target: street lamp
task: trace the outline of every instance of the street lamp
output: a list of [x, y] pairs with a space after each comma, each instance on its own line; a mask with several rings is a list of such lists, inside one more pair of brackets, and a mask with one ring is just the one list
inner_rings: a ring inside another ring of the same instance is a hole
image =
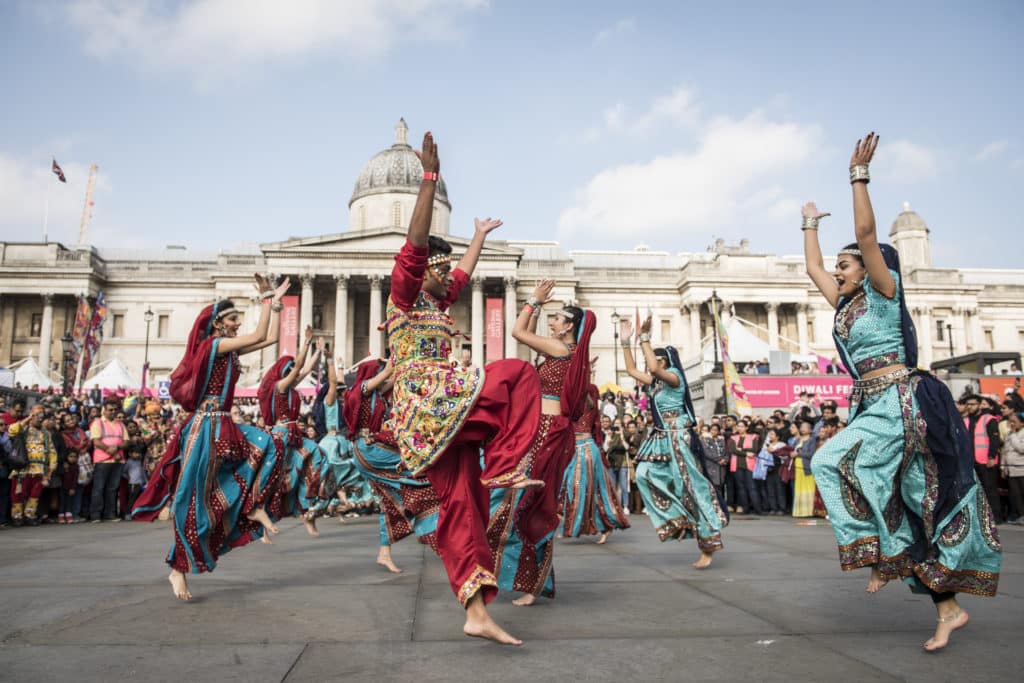
[[614, 374], [613, 384], [618, 385], [618, 377], [619, 373], [618, 366], [618, 352], [619, 330], [619, 324], [620, 316], [616, 311], [612, 311], [611, 318], [613, 325], [613, 355], [615, 375]]
[[721, 315], [719, 308], [723, 300], [717, 296], [717, 292], [714, 288], [711, 297], [709, 300], [709, 306], [711, 310], [712, 316], [714, 364], [711, 372], [721, 372], [719, 361], [718, 350], [719, 344], [718, 331], [718, 327], [716, 318]]
[[148, 372], [149, 368], [148, 357], [148, 352], [150, 333], [150, 326], [155, 314], [148, 306], [147, 309], [144, 313], [144, 320], [146, 324], [146, 336], [144, 356], [144, 361], [142, 375], [142, 390], [144, 391], [148, 382]]
[[950, 357], [952, 358], [954, 354], [954, 349], [952, 335], [952, 327], [951, 323], [947, 323], [946, 325], [948, 344], [949, 342], [949, 349]]
[[68, 332], [61, 338], [62, 356], [62, 386], [64, 395], [69, 395], [70, 393], [72, 378], [70, 375], [70, 367], [73, 354], [74, 341], [70, 333]]

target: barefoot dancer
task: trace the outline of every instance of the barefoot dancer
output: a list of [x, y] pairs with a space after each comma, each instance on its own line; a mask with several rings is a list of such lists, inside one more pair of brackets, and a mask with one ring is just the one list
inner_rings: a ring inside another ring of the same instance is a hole
[[[437, 541], [452, 589], [467, 612], [464, 633], [512, 644], [522, 643], [502, 630], [489, 615], [485, 606], [497, 593], [491, 547], [487, 543], [488, 495], [481, 483], [490, 488], [540, 485], [526, 476], [526, 463], [521, 462], [531, 442], [539, 421], [537, 373], [527, 363], [512, 359], [490, 363], [485, 369], [459, 367], [450, 360], [455, 321], [446, 312], [470, 278], [488, 233], [501, 225], [499, 220], [477, 220], [474, 237], [455, 270], [450, 269], [451, 246], [444, 240], [429, 234], [439, 168], [437, 148], [429, 132], [424, 137], [421, 159], [424, 173], [405, 244], [397, 254], [387, 308], [387, 338], [395, 364], [394, 409], [386, 425], [395, 435], [405, 468], [416, 476], [425, 474], [441, 500], [437, 529]], [[481, 472], [480, 449], [486, 462]]]
[[573, 426], [575, 433], [575, 455], [565, 471], [562, 488], [563, 504], [562, 508], [563, 536], [570, 537], [600, 534], [597, 544], [604, 544], [609, 534], [615, 529], [626, 529], [630, 526], [617, 497], [612, 489], [610, 468], [605, 456], [598, 444], [605, 443], [599, 420], [599, 391], [592, 383], [589, 388], [586, 409]]
[[399, 471], [401, 460], [393, 434], [382, 427], [389, 410], [389, 400], [394, 365], [373, 359], [359, 364], [354, 386], [346, 395], [344, 407], [345, 422], [350, 425], [349, 434], [351, 440], [354, 466], [371, 487], [379, 505], [379, 547], [377, 563], [394, 573], [401, 573], [391, 556], [391, 545], [412, 534], [437, 551], [436, 538], [437, 519], [440, 502], [427, 479], [417, 479]]
[[175, 541], [166, 559], [172, 568], [170, 580], [175, 595], [184, 600], [192, 599], [184, 574], [212, 571], [220, 555], [267, 532], [277, 533], [264, 508], [276, 487], [280, 469], [279, 454], [270, 436], [253, 426], [235, 424], [230, 418], [235, 386], [240, 373], [238, 356], [277, 342], [277, 314], [282, 308], [280, 300], [288, 288], [287, 278], [275, 291], [263, 276], [256, 276], [256, 285], [264, 302], [255, 332], [240, 336], [241, 317], [231, 301], [225, 299], [203, 309], [195, 322], [187, 344], [185, 357], [171, 376], [171, 397], [192, 414], [174, 430], [162, 459], [136, 503], [133, 519], [154, 521], [164, 506], [171, 500]]
[[512, 334], [514, 338], [539, 354], [540, 395], [532, 399], [540, 405], [541, 421], [526, 458], [529, 476], [545, 483], [544, 488], [531, 490], [495, 489], [491, 491], [491, 514], [487, 535], [495, 551], [495, 566], [498, 571], [499, 589], [525, 593], [512, 602], [518, 606], [531, 606], [539, 596], [554, 598], [554, 576], [552, 566], [555, 532], [558, 526], [559, 493], [564, 473], [574, 453], [573, 421], [582, 415], [586, 403], [590, 374], [589, 341], [595, 326], [595, 314], [575, 306], [564, 306], [549, 323], [550, 337], [536, 334], [537, 321], [542, 306], [549, 301], [556, 281], [547, 279], [541, 281], [516, 320]]
[[660, 541], [695, 536], [702, 556], [693, 566], [701, 570], [712, 563], [712, 554], [723, 547], [720, 530], [729, 523], [720, 500], [702, 469], [702, 445], [694, 430], [695, 418], [688, 387], [676, 349], [672, 347], [653, 349], [650, 342], [651, 316], [640, 327], [639, 341], [649, 372], [640, 371], [635, 364], [630, 344], [633, 334], [629, 320], [620, 320], [620, 332], [627, 371], [630, 376], [644, 384], [650, 394], [654, 425], [653, 430], [640, 447], [637, 457], [636, 482]]
[[257, 392], [261, 415], [266, 425], [271, 426], [270, 432], [279, 436], [285, 444], [284, 472], [279, 485], [280, 509], [271, 509], [271, 515], [301, 514], [308, 533], [315, 537], [320, 536], [315, 524], [315, 515], [306, 514], [315, 503], [320, 490], [319, 474], [321, 470], [323, 455], [315, 442], [305, 437], [297, 422], [303, 402], [296, 387], [312, 370], [319, 356], [319, 350], [305, 363], [313, 340], [312, 327], [307, 327], [304, 333], [305, 340], [297, 358], [283, 356], [264, 374]]
[[812, 201], [802, 209], [807, 273], [836, 312], [833, 337], [844, 363], [855, 380], [848, 426], [817, 451], [812, 462], [813, 474], [825, 502], [838, 543], [842, 570], [872, 567], [867, 592], [877, 592], [888, 580], [904, 578], [914, 592], [931, 594], [939, 618], [935, 634], [923, 646], [928, 652], [945, 648], [951, 632], [966, 625], [969, 617], [956, 601], [957, 591], [993, 597], [997, 588], [1001, 549], [987, 500], [974, 475], [971, 444], [947, 387], [931, 374], [914, 370], [917, 364], [916, 332], [906, 307], [897, 251], [889, 245], [878, 243], [874, 216], [867, 189], [868, 168], [879, 139], [872, 133], [857, 143], [849, 169], [853, 193], [856, 242], [839, 251], [833, 275], [825, 270], [817, 233], [819, 220], [825, 216]]

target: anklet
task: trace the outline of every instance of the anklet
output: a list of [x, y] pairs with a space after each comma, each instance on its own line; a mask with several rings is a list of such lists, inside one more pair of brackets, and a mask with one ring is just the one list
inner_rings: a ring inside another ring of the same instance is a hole
[[949, 616], [945, 617], [937, 617], [937, 621], [940, 623], [948, 623], [957, 619], [961, 615], [962, 611], [958, 609], [955, 613]]

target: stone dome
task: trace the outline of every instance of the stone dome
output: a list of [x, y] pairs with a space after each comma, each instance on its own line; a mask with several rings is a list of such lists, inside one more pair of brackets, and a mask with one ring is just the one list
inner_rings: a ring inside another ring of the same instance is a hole
[[889, 235], [893, 237], [901, 233], [908, 233], [918, 231], [930, 232], [925, 222], [916, 212], [912, 211], [908, 202], [904, 202], [903, 209], [897, 216], [892, 225]]
[[[418, 194], [423, 174], [423, 166], [408, 142], [408, 127], [404, 119], [400, 119], [395, 128], [395, 143], [389, 148], [382, 151], [370, 159], [357, 178], [349, 206], [361, 198], [381, 194]], [[435, 200], [450, 209], [446, 185], [443, 178], [438, 181]]]

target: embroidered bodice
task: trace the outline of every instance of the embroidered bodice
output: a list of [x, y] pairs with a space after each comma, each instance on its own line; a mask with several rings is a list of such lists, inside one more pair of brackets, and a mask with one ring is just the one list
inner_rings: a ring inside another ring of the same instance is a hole
[[223, 397], [232, 394], [226, 388], [237, 382], [240, 372], [237, 351], [226, 354], [215, 355], [213, 362], [210, 377], [205, 390], [205, 396], [216, 396], [221, 401], [220, 410], [230, 410], [230, 406]]
[[542, 397], [550, 399], [560, 399], [565, 380], [572, 359], [571, 350], [567, 356], [557, 357], [542, 353], [543, 362], [537, 368], [540, 380], [540, 386]]
[[431, 465], [444, 450], [458, 431], [482, 390], [484, 374], [481, 368], [464, 369], [450, 359], [455, 331], [453, 319], [431, 295], [420, 291], [413, 305], [404, 311], [389, 296], [386, 317], [386, 331], [392, 358], [395, 363], [392, 412], [384, 427], [394, 432], [406, 468], [416, 475]]
[[[905, 352], [901, 326], [902, 318], [899, 297], [887, 298], [870, 285], [869, 278], [865, 275], [862, 291], [844, 303], [837, 313], [833, 332], [836, 343], [842, 346], [854, 367], [849, 369], [855, 379], [870, 371], [905, 362]], [[899, 273], [889, 270], [897, 285], [897, 292], [902, 286]]]
[[588, 405], [578, 420], [573, 423], [574, 432], [578, 434], [584, 433], [589, 434], [593, 433], [595, 423], [599, 418], [599, 411], [597, 407]]
[[666, 430], [682, 429], [692, 421], [688, 414], [685, 401], [686, 395], [686, 390], [681, 371], [669, 367], [668, 371], [676, 375], [679, 379], [679, 386], [673, 387], [662, 381], [656, 382], [654, 387], [648, 392], [656, 410], [663, 422]]

